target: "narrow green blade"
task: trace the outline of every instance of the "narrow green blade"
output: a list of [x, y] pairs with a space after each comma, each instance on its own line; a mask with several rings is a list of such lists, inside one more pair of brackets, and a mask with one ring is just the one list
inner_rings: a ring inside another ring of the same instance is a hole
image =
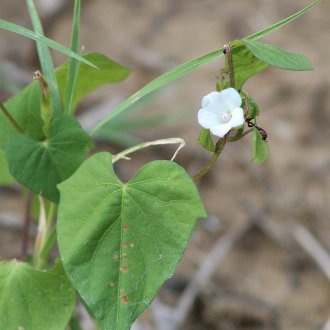
[[249, 51], [260, 60], [266, 63], [275, 67], [288, 70], [301, 71], [307, 71], [314, 70], [309, 60], [303, 55], [287, 51], [278, 47], [274, 45], [267, 44], [256, 41], [247, 40], [242, 41]]
[[276, 23], [250, 36], [245, 39], [252, 40], [256, 40], [261, 38], [282, 27], [299, 17], [308, 11], [322, 0], [317, 0], [305, 7], [301, 10], [288, 17], [287, 18]]
[[[37, 47], [39, 59], [42, 70], [42, 72], [45, 77], [48, 84], [51, 101], [53, 110], [55, 115], [57, 115], [62, 112], [62, 104], [58, 87], [55, 75], [53, 62], [49, 51], [48, 46], [41, 42], [37, 42]], [[27, 0], [27, 5], [33, 27], [35, 32], [41, 35], [45, 35], [33, 0]]]
[[[68, 114], [72, 113], [73, 109], [74, 91], [75, 90], [79, 67], [79, 63], [75, 58], [71, 58], [69, 62], [69, 68], [66, 87], [64, 105], [64, 113]], [[81, 0], [75, 0], [74, 9], [73, 20], [71, 40], [71, 50], [76, 53], [78, 52], [79, 43], [80, 27], [80, 18]]]
[[79, 55], [75, 53], [69, 49], [53, 40], [52, 40], [30, 30], [16, 24], [8, 22], [4, 20], [0, 19], [0, 28], [23, 36], [27, 38], [31, 39], [37, 42], [41, 42], [53, 49], [69, 57], [74, 58], [83, 63], [97, 69], [97, 67], [93, 64]]
[[[217, 50], [180, 65], [166, 72], [146, 85], [141, 89], [118, 105], [115, 109], [101, 120], [96, 125], [90, 133], [91, 136], [102, 126], [118, 114], [131, 106], [143, 97], [156, 90], [168, 84], [193, 71], [201, 66], [210, 62], [222, 56], [223, 56], [223, 48]], [[305, 13], [322, 0], [317, 0], [310, 5], [297, 12], [289, 17], [244, 39], [252, 40], [256, 40], [267, 35], [273, 31], [287, 24]]]

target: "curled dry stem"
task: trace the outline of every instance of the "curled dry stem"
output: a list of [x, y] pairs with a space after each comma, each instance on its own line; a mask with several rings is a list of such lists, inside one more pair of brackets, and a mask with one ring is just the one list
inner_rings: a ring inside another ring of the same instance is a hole
[[183, 139], [179, 138], [166, 138], [168, 139], [163, 139], [152, 141], [142, 143], [127, 149], [113, 156], [112, 161], [113, 164], [119, 160], [124, 159], [128, 160], [131, 159], [126, 156], [130, 154], [137, 151], [151, 146], [160, 145], [175, 144], [179, 144], [179, 146], [171, 159], [171, 161], [173, 161], [177, 155], [180, 149], [184, 147], [185, 146], [185, 142]]

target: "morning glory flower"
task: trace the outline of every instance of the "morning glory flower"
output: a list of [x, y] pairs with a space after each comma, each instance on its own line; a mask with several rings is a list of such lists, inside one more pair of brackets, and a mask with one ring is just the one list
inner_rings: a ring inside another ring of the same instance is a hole
[[201, 104], [201, 108], [198, 113], [198, 122], [203, 128], [210, 129], [211, 133], [217, 136], [222, 137], [226, 135], [232, 128], [237, 128], [243, 125], [245, 120], [244, 117], [244, 112], [241, 107], [242, 99], [238, 92], [233, 88], [228, 88], [218, 92], [214, 91], [203, 97]]

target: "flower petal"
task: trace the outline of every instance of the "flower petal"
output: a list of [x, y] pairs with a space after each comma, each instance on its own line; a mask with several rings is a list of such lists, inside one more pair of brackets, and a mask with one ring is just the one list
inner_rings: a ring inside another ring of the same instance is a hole
[[213, 112], [218, 114], [221, 111], [227, 111], [228, 107], [224, 100], [221, 96], [221, 93], [214, 91], [203, 97], [201, 104], [202, 108], [208, 111]]
[[232, 126], [228, 123], [224, 124], [221, 124], [214, 126], [213, 125], [210, 129], [211, 133], [217, 136], [222, 137], [228, 133], [231, 130]]
[[231, 109], [229, 110], [240, 107], [242, 100], [240, 94], [233, 88], [227, 88], [220, 92], [220, 96], [222, 100], [222, 102], [226, 104], [227, 108]]
[[198, 111], [198, 121], [201, 126], [208, 129], [219, 124], [219, 122], [220, 116], [217, 114], [213, 112], [204, 109], [204, 108]]
[[201, 105], [203, 108], [208, 106], [209, 104], [215, 102], [219, 95], [219, 92], [214, 91], [208, 94], [209, 95], [204, 96], [202, 100]]
[[243, 125], [245, 121], [244, 117], [244, 113], [242, 108], [236, 107], [238, 108], [233, 109], [231, 113], [232, 115], [232, 117], [228, 124], [232, 125], [230, 126], [234, 128], [235, 128]]

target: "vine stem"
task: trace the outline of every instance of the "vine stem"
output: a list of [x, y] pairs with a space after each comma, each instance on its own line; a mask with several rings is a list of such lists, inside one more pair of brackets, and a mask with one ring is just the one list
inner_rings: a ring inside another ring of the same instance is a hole
[[212, 157], [193, 177], [193, 181], [196, 182], [200, 180], [203, 177], [213, 168], [221, 153], [226, 143], [226, 138], [222, 138], [217, 142], [215, 150]]
[[229, 72], [230, 87], [235, 88], [236, 83], [235, 82], [235, 74], [233, 60], [232, 53], [230, 45], [224, 45], [224, 53], [227, 61]]
[[39, 219], [36, 240], [35, 239], [34, 256], [34, 266], [37, 268], [41, 267], [41, 259], [40, 257], [41, 251], [45, 243], [47, 233], [47, 229], [46, 212], [45, 203], [44, 199], [40, 196], [38, 196], [39, 204]]
[[24, 133], [24, 131], [12, 116], [4, 105], [4, 104], [0, 102], [0, 107], [2, 111], [5, 116], [16, 130], [20, 133]]
[[183, 139], [179, 138], [166, 138], [168, 139], [163, 139], [152, 141], [142, 143], [127, 149], [113, 156], [112, 161], [113, 164], [119, 160], [122, 159], [131, 159], [126, 156], [128, 155], [139, 150], [152, 146], [157, 145], [175, 144], [179, 144], [179, 146], [171, 159], [171, 161], [173, 161], [181, 148], [185, 147], [185, 142]]
[[37, 268], [42, 268], [48, 260], [49, 254], [53, 245], [55, 241], [55, 236], [56, 232], [54, 228], [51, 232], [52, 222], [56, 207], [54, 203], [50, 203], [48, 210], [45, 204], [45, 199], [39, 195], [39, 208], [40, 206], [39, 221], [37, 235], [35, 242], [34, 253], [34, 266]]
[[29, 238], [29, 231], [31, 220], [31, 215], [30, 213], [33, 195], [33, 194], [30, 190], [27, 195], [27, 197], [24, 214], [24, 221], [22, 233], [22, 239], [21, 254], [21, 258], [24, 260], [26, 258], [27, 254]]

